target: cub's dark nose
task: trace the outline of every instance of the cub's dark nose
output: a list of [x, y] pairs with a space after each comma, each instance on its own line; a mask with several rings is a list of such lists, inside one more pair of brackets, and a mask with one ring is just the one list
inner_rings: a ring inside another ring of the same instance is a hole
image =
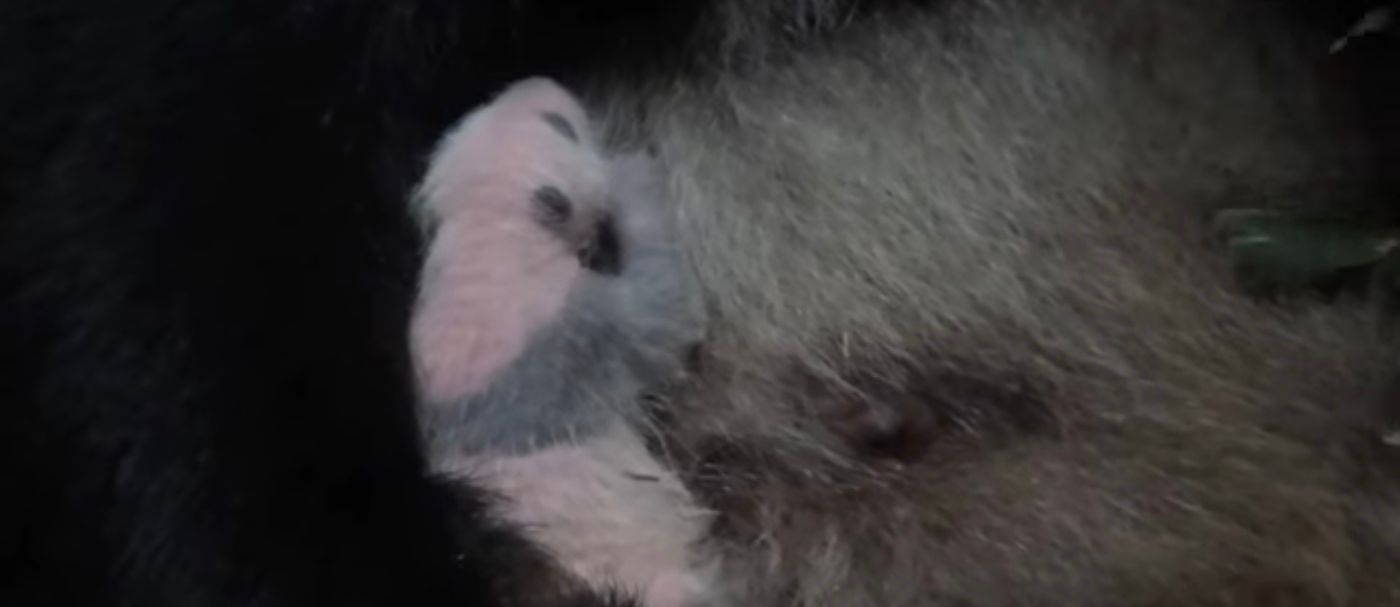
[[595, 222], [591, 235], [577, 254], [582, 267], [590, 271], [606, 275], [619, 275], [621, 268], [621, 252], [614, 219], [611, 215], [604, 215]]

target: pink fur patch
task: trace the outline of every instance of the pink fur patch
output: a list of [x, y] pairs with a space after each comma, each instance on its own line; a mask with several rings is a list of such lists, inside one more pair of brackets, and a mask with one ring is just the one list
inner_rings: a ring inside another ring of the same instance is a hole
[[705, 579], [710, 573], [694, 562], [692, 544], [703, 534], [711, 514], [696, 507], [690, 494], [675, 476], [650, 455], [637, 435], [620, 421], [604, 433], [577, 444], [566, 444], [523, 456], [467, 458], [447, 465], [448, 471], [471, 476], [512, 499], [503, 515], [524, 527], [528, 535], [549, 548], [564, 566], [584, 580], [614, 584], [637, 595], [647, 607], [683, 607], [701, 600], [711, 586]]

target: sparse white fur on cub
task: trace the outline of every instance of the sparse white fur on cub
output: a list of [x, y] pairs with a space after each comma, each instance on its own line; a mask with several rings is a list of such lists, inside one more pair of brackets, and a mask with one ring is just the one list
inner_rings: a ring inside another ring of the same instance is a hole
[[661, 193], [655, 163], [642, 156], [605, 157], [580, 106], [563, 88], [546, 79], [530, 79], [513, 85], [492, 102], [474, 112], [442, 140], [417, 197], [416, 209], [431, 238], [411, 336], [423, 405], [422, 415], [434, 466], [440, 473], [471, 476], [506, 497], [503, 514], [551, 551], [567, 569], [594, 586], [634, 593], [649, 607], [677, 607], [710, 604], [711, 569], [695, 546], [710, 521], [673, 472], [652, 456], [635, 427], [637, 398], [682, 374], [682, 355], [704, 327], [687, 269], [671, 235], [672, 212]]

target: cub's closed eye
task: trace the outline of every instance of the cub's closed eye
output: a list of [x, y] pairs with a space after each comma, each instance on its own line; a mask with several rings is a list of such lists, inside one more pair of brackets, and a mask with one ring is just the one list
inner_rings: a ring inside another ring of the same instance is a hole
[[547, 225], [555, 225], [565, 223], [573, 214], [573, 205], [571, 200], [560, 190], [556, 187], [547, 185], [539, 188], [534, 191], [532, 198], [537, 216], [541, 222]]

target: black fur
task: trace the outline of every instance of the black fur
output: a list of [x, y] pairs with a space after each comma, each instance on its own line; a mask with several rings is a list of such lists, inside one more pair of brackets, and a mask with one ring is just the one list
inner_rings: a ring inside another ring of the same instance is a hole
[[6, 512], [0, 522], [0, 604], [280, 605], [289, 604], [494, 605], [527, 598], [544, 586], [538, 554], [486, 516], [481, 495], [425, 479], [412, 410], [405, 336], [419, 248], [403, 205], [431, 144], [449, 123], [508, 80], [532, 74], [560, 74], [623, 56], [658, 56], [684, 35], [699, 3], [413, 0], [388, 3], [142, 0], [125, 3], [15, 0], [0, 5], [0, 402], [5, 407], [0, 462]]

